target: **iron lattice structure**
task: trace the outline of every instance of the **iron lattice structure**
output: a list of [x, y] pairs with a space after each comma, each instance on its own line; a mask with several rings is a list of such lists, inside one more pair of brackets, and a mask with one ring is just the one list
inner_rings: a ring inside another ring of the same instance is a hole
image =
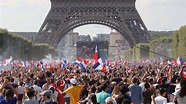
[[51, 4], [51, 6], [50, 10], [41, 27], [40, 28], [38, 33], [34, 41], [34, 43], [47, 43], [52, 46], [57, 47], [57, 46], [61, 39], [63, 37], [71, 30], [77, 27], [88, 24], [98, 24], [105, 25], [114, 29], [121, 33], [128, 42], [131, 48], [132, 47], [134, 46], [138, 43], [145, 43], [149, 42], [149, 33], [138, 12], [136, 9], [135, 4], [136, 0], [50, 0]]

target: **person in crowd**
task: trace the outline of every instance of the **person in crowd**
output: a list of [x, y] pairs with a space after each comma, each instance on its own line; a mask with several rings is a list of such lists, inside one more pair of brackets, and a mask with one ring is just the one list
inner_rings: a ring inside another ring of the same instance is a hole
[[59, 93], [64, 91], [65, 83], [65, 81], [63, 80], [58, 80], [56, 86], [56, 88], [55, 88], [58, 93], [58, 101], [60, 104], [64, 104], [64, 95], [61, 93]]
[[159, 95], [157, 97], [153, 98], [153, 103], [156, 104], [167, 104], [167, 99], [165, 97], [166, 93], [166, 89], [164, 88], [160, 88], [159, 93]]
[[111, 96], [108, 92], [107, 94], [108, 84], [107, 83], [103, 83], [101, 86], [101, 89], [102, 91], [96, 94], [97, 101], [102, 104], [106, 104], [105, 99], [106, 101], [106, 98]]
[[180, 87], [181, 78], [179, 76], [176, 80], [176, 84], [172, 84], [175, 86], [175, 92], [176, 92], [180, 91], [181, 85]]
[[[15, 82], [14, 84], [14, 80], [11, 76], [7, 76], [6, 75], [5, 80], [9, 80], [7, 81], [10, 82], [12, 86], [13, 86], [17, 93], [18, 91], [18, 86]], [[4, 89], [8, 89], [12, 90], [7, 84], [6, 86], [5, 84]]]
[[25, 92], [25, 90], [24, 83], [21, 81], [18, 86], [18, 102], [19, 100], [21, 104], [22, 102], [23, 96]]
[[80, 97], [81, 100], [85, 100], [85, 98], [87, 98], [89, 92], [87, 88], [88, 88], [87, 84], [85, 84], [81, 92]]
[[33, 82], [33, 86], [32, 86], [35, 91], [37, 91], [37, 96], [36, 100], [39, 100], [37, 101], [41, 100], [41, 96], [39, 94], [43, 91], [41, 87], [39, 86], [38, 85], [38, 80], [34, 80]]
[[[18, 92], [17, 91], [13, 86], [11, 83], [10, 78], [9, 77], [5, 77], [4, 82], [1, 87], [0, 89], [2, 90], [0, 91], [4, 90], [3, 94], [4, 98], [5, 99], [1, 100], [0, 104], [17, 104]], [[9, 89], [5, 89], [5, 86], [9, 87], [7, 88]], [[22, 104], [20, 102], [18, 104]], [[14, 95], [15, 93], [15, 97]]]
[[[70, 95], [68, 94], [64, 94], [66, 95], [62, 98], [64, 98], [64, 102], [67, 104], [70, 104]], [[66, 78], [65, 80], [64, 78], [65, 84], [64, 90], [68, 89], [70, 86], [70, 82], [68, 78]], [[59, 94], [59, 93], [58, 92], [58, 94]]]
[[23, 104], [38, 104], [40, 103], [36, 100], [34, 99], [37, 97], [37, 93], [39, 92], [35, 91], [33, 87], [29, 88], [28, 88], [26, 92], [26, 94], [28, 98], [24, 100], [23, 99]]
[[64, 102], [60, 103], [60, 101], [59, 101], [58, 100], [58, 93], [53, 86], [50, 86], [49, 90], [51, 90], [51, 99], [53, 103], [54, 104], [58, 104], [56, 103], [62, 104], [64, 104]]
[[[90, 104], [91, 103], [90, 98], [92, 96], [97, 94], [95, 94], [96, 90], [96, 87], [94, 86], [93, 85], [90, 89], [90, 94], [88, 94], [88, 97], [84, 100], [82, 100], [78, 103], [82, 104], [86, 104], [84, 103]], [[96, 96], [95, 95], [95, 97], [96, 97]], [[96, 101], [97, 103], [97, 100]]]
[[75, 104], [79, 102], [80, 100], [80, 95], [82, 90], [84, 86], [82, 85], [77, 85], [77, 80], [75, 78], [71, 78], [70, 81], [72, 85], [73, 86], [71, 86], [63, 92], [62, 93], [59, 89], [59, 93], [64, 94], [62, 95], [69, 94], [70, 96], [70, 104]]
[[170, 82], [169, 84], [168, 79], [167, 77], [166, 77], [165, 76], [162, 80], [162, 83], [160, 84], [160, 88], [165, 88], [167, 92], [166, 93], [165, 97], [167, 98], [167, 101], [169, 101], [168, 94], [169, 88], [168, 90], [169, 87]]
[[46, 77], [46, 82], [42, 87], [42, 89], [43, 91], [48, 90], [50, 83], [51, 85], [51, 79], [50, 81], [51, 78], [50, 77]]
[[121, 92], [120, 91], [120, 86], [115, 86], [113, 92], [112, 91], [112, 96], [115, 100], [116, 102], [118, 99], [118, 97]]
[[186, 104], [186, 79], [182, 79], [180, 83], [180, 87], [182, 88], [178, 89], [180, 90], [176, 92], [175, 95], [174, 100], [173, 100], [175, 104]]
[[117, 104], [114, 98], [111, 97], [107, 97], [105, 100], [106, 103], [104, 104]]
[[155, 95], [156, 97], [156, 89], [154, 83], [154, 79], [152, 78], [149, 79], [150, 89], [152, 93], [154, 97]]
[[40, 94], [42, 97], [42, 102], [41, 100], [40, 104], [53, 104], [51, 96], [52, 93], [51, 90], [46, 90], [41, 93]]
[[133, 77], [132, 82], [134, 83], [128, 86], [130, 87], [128, 87], [131, 93], [131, 99], [134, 104], [142, 104], [142, 96], [143, 98], [142, 93], [142, 88], [137, 84], [138, 80], [136, 77]]
[[124, 99], [121, 104], [131, 104], [131, 102], [129, 100], [125, 99]]
[[144, 85], [145, 89], [143, 93], [143, 100], [144, 98], [143, 104], [151, 104], [151, 96], [153, 95], [151, 89], [150, 91], [150, 87], [149, 83], [145, 83]]
[[28, 88], [32, 86], [32, 84], [29, 77], [25, 78], [24, 79], [25, 88]]
[[121, 103], [125, 100], [126, 102], [126, 100], [131, 103], [131, 99], [128, 93], [127, 93], [129, 90], [128, 86], [124, 84], [125, 85], [120, 85], [120, 94], [118, 95], [118, 99], [116, 100], [117, 102], [117, 104], [123, 104]]
[[99, 104], [101, 103], [97, 102], [96, 95], [91, 95], [90, 98], [90, 103], [88, 104]]

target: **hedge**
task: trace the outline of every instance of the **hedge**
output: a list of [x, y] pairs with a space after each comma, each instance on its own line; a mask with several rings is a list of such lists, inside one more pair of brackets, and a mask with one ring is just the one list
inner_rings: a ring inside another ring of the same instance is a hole
[[178, 56], [178, 47], [179, 37], [178, 39], [179, 35], [178, 37], [178, 31], [174, 31], [176, 32], [173, 32], [172, 37], [172, 55], [175, 60]]
[[150, 59], [154, 59], [156, 54], [158, 55], [162, 55], [160, 56], [163, 57], [166, 59], [171, 59], [172, 57], [169, 58], [168, 56], [164, 56], [160, 53], [156, 53], [155, 50], [155, 45], [156, 41], [158, 43], [171, 43], [172, 41], [172, 37], [160, 37], [160, 38], [152, 40], [151, 42], [150, 40], [150, 54], [149, 52], [150, 56]]
[[147, 43], [138, 43], [135, 47], [134, 45], [133, 51], [134, 49], [133, 53], [134, 51], [133, 55], [135, 56], [133, 56], [134, 60], [138, 60], [145, 59], [149, 58], [149, 45], [151, 44]]
[[178, 57], [184, 58], [182, 59], [186, 60], [186, 26], [184, 26], [180, 28], [178, 32], [178, 40], [179, 38], [178, 43], [178, 49], [177, 47]]

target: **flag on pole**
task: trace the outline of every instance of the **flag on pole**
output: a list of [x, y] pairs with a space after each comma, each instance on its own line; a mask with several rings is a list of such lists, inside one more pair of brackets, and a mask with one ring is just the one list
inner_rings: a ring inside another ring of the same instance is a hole
[[83, 62], [79, 64], [81, 65], [80, 66], [83, 71], [85, 71], [88, 64], [87, 64]]
[[96, 41], [95, 52], [92, 56], [95, 61], [98, 62], [99, 57], [100, 58], [99, 54], [99, 50], [98, 43]]
[[89, 64], [89, 60], [84, 59], [83, 61], [81, 58], [77, 58], [75, 62], [74, 63], [74, 64], [79, 66], [83, 71], [85, 71], [88, 64]]
[[101, 71], [105, 73], [106, 71], [107, 73], [107, 68], [109, 67], [106, 66], [106, 62], [104, 57], [102, 57], [98, 59], [98, 63], [97, 61], [92, 68], [96, 70], [103, 70]]
[[177, 59], [174, 59], [173, 64], [173, 65], [177, 66], [175, 65], [179, 65], [177, 63]]
[[84, 59], [81, 64], [81, 67], [83, 71], [85, 71], [88, 64], [89, 64], [89, 60], [86, 60]]
[[67, 60], [63, 60], [61, 68], [64, 69], [65, 69], [67, 64]]
[[74, 62], [74, 64], [79, 65], [82, 61], [82, 59], [81, 58], [77, 58]]
[[184, 60], [180, 57], [178, 57], [177, 60], [177, 64], [179, 65], [183, 65], [184, 64]]
[[12, 60], [13, 59], [11, 55], [10, 58], [4, 60], [2, 63], [3, 66], [7, 66], [9, 63], [10, 65], [10, 63]]
[[21, 67], [28, 67], [28, 62], [26, 61], [21, 61], [20, 66]]
[[44, 64], [42, 60], [41, 59], [40, 64], [42, 69], [44, 69]]

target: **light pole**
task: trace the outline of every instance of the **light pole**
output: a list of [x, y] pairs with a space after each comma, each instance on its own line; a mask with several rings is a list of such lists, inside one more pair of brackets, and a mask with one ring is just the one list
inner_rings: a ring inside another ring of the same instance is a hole
[[28, 62], [28, 47], [25, 48], [26, 59]]

